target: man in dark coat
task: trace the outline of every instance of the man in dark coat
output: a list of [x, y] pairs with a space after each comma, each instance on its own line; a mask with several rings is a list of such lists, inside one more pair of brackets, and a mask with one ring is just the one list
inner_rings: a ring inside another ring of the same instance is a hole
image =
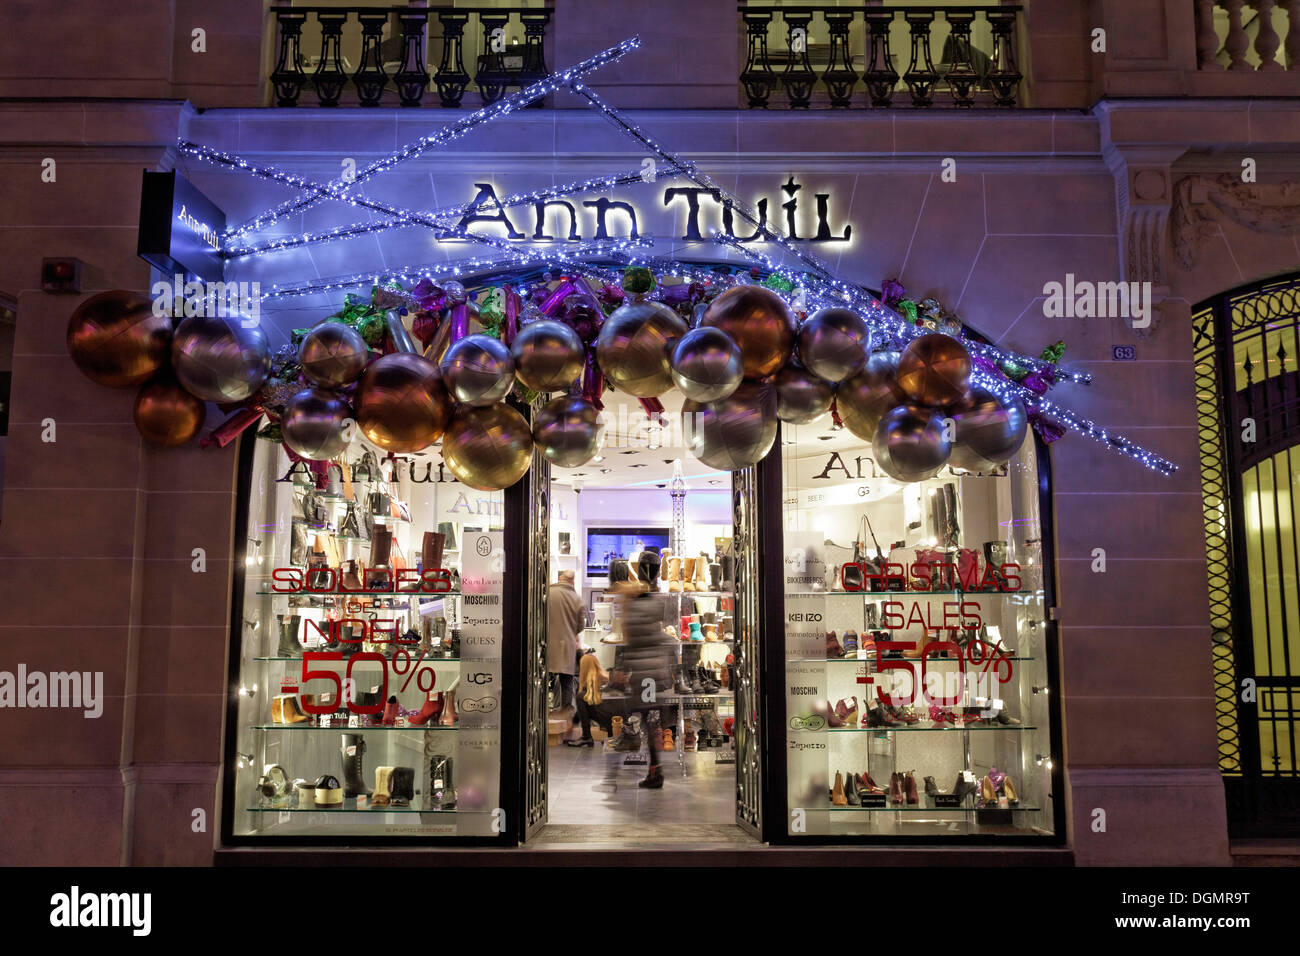
[[586, 612], [582, 602], [574, 587], [574, 573], [570, 571], [559, 571], [556, 582], [549, 586], [547, 597], [548, 611], [547, 661], [548, 671], [560, 686], [560, 709], [572, 717], [576, 712], [578, 634], [585, 625]]

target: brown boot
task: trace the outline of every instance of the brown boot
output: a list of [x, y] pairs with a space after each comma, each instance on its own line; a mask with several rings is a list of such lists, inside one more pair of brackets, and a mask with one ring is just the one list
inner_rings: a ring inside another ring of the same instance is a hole
[[682, 586], [682, 590], [688, 592], [693, 592], [697, 590], [694, 580], [697, 559], [689, 557], [684, 559], [684, 570]]
[[442, 714], [439, 723], [444, 726], [449, 726], [457, 723], [458, 717], [455, 706], [455, 689], [446, 692], [444, 700], [444, 705]]
[[847, 806], [847, 800], [844, 788], [843, 777], [842, 772], [836, 772], [831, 797], [832, 804], [836, 806]]
[[391, 556], [392, 538], [392, 530], [386, 527], [376, 527], [372, 535], [370, 560], [366, 572], [366, 589], [379, 591], [392, 590], [392, 579], [389, 564]]
[[445, 540], [445, 535], [438, 532], [425, 532], [423, 536], [422, 559], [422, 571], [442, 568]]

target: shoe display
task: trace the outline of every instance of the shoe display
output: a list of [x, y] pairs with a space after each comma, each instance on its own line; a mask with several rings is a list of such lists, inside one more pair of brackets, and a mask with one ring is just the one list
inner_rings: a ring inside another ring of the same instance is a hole
[[846, 773], [843, 791], [848, 806], [860, 806], [860, 802], [854, 773]]
[[698, 590], [694, 580], [695, 576], [695, 570], [697, 559], [693, 557], [683, 558], [682, 590], [685, 592], [694, 592]]
[[301, 619], [298, 615], [277, 615], [279, 642], [275, 655], [280, 658], [296, 658], [301, 656], [302, 648], [298, 637], [300, 629], [299, 623]]
[[305, 723], [311, 718], [299, 708], [297, 698], [291, 694], [276, 695], [272, 700], [271, 711], [271, 719], [273, 724], [284, 724], [288, 725]]
[[313, 796], [314, 802], [317, 807], [332, 807], [341, 806], [343, 802], [343, 789], [337, 778], [329, 774], [321, 774], [314, 783]]
[[453, 757], [438, 754], [430, 757], [429, 809], [440, 811], [455, 810], [457, 803], [457, 797], [453, 779]]
[[1013, 782], [1010, 777], [1004, 777], [1002, 783], [1002, 790], [1011, 805], [1018, 805], [1019, 801], [1017, 792]]
[[907, 805], [916, 805], [920, 802], [916, 783], [914, 775], [914, 771], [907, 771], [903, 776], [903, 788]]
[[443, 694], [439, 692], [430, 692], [421, 709], [415, 716], [408, 718], [408, 725], [422, 726], [431, 722], [436, 725], [443, 708]]
[[932, 797], [940, 794], [940, 791], [933, 776], [926, 776], [924, 779], [924, 791], [927, 795]]
[[381, 723], [388, 726], [395, 725], [397, 717], [399, 716], [399, 706], [396, 696], [390, 696], [386, 703], [381, 720]]
[[394, 768], [390, 766], [376, 767], [376, 781], [374, 789], [370, 796], [370, 806], [375, 807], [388, 806], [391, 798], [390, 785], [391, 778]]
[[844, 785], [842, 772], [836, 772], [833, 787], [831, 793], [831, 801], [834, 806], [848, 806]]
[[843, 698], [835, 705], [835, 715], [842, 721], [845, 726], [852, 726], [857, 722], [858, 708], [858, 702], [856, 696], [849, 698], [852, 702], [851, 708]]
[[366, 744], [363, 734], [342, 734], [341, 750], [345, 797], [352, 797], [362, 795], [369, 796], [372, 792], [365, 782], [364, 755], [366, 751]]
[[856, 657], [859, 648], [858, 641], [858, 636], [855, 631], [849, 630], [844, 633], [842, 645], [843, 657]]
[[888, 794], [889, 803], [895, 805], [902, 804], [904, 799], [903, 792], [903, 775], [894, 771], [891, 776]]
[[674, 742], [672, 728], [666, 728], [663, 730], [662, 749], [665, 751], [674, 751]]
[[844, 655], [843, 649], [838, 640], [836, 632], [829, 630], [826, 634], [826, 655], [828, 659], [842, 659]]
[[409, 807], [414, 797], [414, 786], [415, 772], [414, 768], [403, 766], [392, 767], [389, 781], [390, 795], [390, 804], [395, 807]]

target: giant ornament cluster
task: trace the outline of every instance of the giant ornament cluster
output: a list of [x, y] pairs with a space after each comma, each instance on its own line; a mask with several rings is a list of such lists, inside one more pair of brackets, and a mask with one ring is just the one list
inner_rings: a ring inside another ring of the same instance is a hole
[[829, 415], [872, 448], [878, 467], [900, 482], [923, 481], [947, 465], [978, 472], [1013, 458], [1027, 435], [1026, 407], [971, 385], [972, 359], [960, 336], [933, 330], [904, 343], [881, 341], [859, 314], [838, 306], [801, 314], [780, 290], [744, 274], [719, 283], [672, 281], [659, 285], [648, 268], [629, 267], [620, 282], [595, 283], [580, 275], [542, 276], [479, 289], [477, 297], [455, 281], [373, 289], [370, 301], [349, 295], [346, 308], [308, 329], [296, 330], [291, 343], [273, 354], [264, 333], [232, 317], [159, 317], [144, 295], [121, 291], [102, 293], [82, 302], [70, 320], [66, 341], [73, 360], [88, 377], [106, 387], [139, 389], [133, 415], [146, 441], [173, 447], [196, 438], [211, 401], [230, 416], [203, 441], [223, 446], [251, 424], [268, 422], [259, 434], [281, 441], [295, 458], [321, 462], [339, 456], [355, 432], [376, 448], [395, 454], [419, 453], [436, 445], [456, 479], [482, 491], [509, 487], [528, 471], [535, 449], [556, 467], [579, 468], [601, 452], [603, 438], [602, 395], [608, 388], [635, 397], [651, 415], [664, 413], [659, 398], [675, 388], [682, 394], [683, 431], [692, 454], [710, 467], [731, 471], [755, 464], [773, 448], [779, 421], [808, 425]]

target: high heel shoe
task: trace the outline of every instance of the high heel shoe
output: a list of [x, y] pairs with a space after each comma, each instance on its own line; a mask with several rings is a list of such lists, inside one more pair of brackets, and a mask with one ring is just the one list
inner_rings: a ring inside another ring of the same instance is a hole
[[831, 801], [834, 806], [847, 806], [847, 800], [845, 792], [842, 773], [836, 772], [834, 783], [831, 794]]
[[420, 712], [407, 721], [412, 725], [423, 725], [431, 722], [436, 725], [444, 704], [442, 692], [434, 694], [429, 694]]
[[860, 776], [860, 787], [864, 789], [869, 793], [876, 794], [882, 794], [886, 791], [877, 784], [876, 784], [868, 771]]
[[952, 793], [960, 799], [964, 800], [966, 797], [975, 792], [977, 788], [975, 782], [967, 780], [963, 772], [959, 772], [953, 787]]
[[815, 702], [812, 708], [812, 713], [823, 718], [829, 728], [841, 728], [845, 726], [844, 721], [838, 717], [828, 700]]
[[991, 780], [988, 776], [984, 776], [981, 781], [981, 797], [986, 804], [996, 804], [996, 793]]
[[1019, 801], [1017, 792], [1013, 782], [1009, 776], [1003, 778], [1003, 792], [1008, 801], [1011, 805], [1017, 805]]
[[384, 709], [381, 721], [383, 725], [394, 725], [399, 714], [400, 710], [396, 696], [390, 696], [387, 701]]
[[914, 776], [914, 771], [907, 771], [904, 775], [903, 784], [907, 805], [918, 805], [919, 799], [916, 783]]
[[891, 777], [889, 789], [889, 802], [892, 804], [901, 804], [904, 802], [902, 773], [891, 773]]
[[438, 723], [443, 726], [449, 726], [453, 725], [458, 721], [458, 717], [455, 706], [455, 685], [445, 693], [443, 712]]

